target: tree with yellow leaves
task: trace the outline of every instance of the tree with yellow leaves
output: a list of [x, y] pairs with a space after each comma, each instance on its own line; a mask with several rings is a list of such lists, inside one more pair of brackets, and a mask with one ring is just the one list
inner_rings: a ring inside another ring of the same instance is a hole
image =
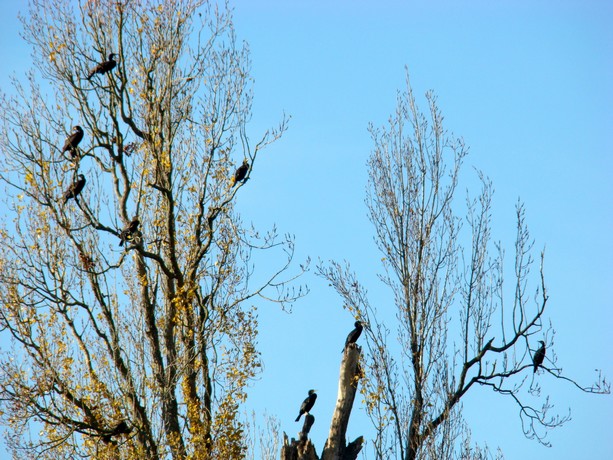
[[[9, 191], [4, 198], [8, 216], [0, 231], [0, 329], [13, 345], [0, 356], [1, 421], [10, 426], [9, 444], [21, 458], [134, 458], [161, 459], [242, 458], [246, 447], [240, 409], [248, 383], [261, 369], [257, 347], [258, 315], [251, 299], [260, 296], [286, 305], [304, 293], [288, 284], [301, 273], [287, 274], [293, 257], [293, 240], [271, 231], [262, 235], [244, 226], [233, 207], [257, 164], [258, 153], [286, 131], [285, 119], [252, 146], [245, 132], [252, 103], [248, 49], [237, 42], [228, 8], [200, 0], [90, 0], [33, 0], [24, 21], [25, 37], [32, 46], [37, 71], [28, 75], [27, 82], [14, 81], [14, 95], [2, 94], [3, 111], [0, 116], [1, 176]], [[254, 280], [251, 258], [256, 252], [283, 249], [277, 269]], [[250, 165], [244, 180], [233, 187], [233, 173], [243, 160]], [[78, 142], [66, 149], [64, 140], [74, 125], [83, 130]], [[85, 182], [69, 202], [63, 194], [78, 178]]]

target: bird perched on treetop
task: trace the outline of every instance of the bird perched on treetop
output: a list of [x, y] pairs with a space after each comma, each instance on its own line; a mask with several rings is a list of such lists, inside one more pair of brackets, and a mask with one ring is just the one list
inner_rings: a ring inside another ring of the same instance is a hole
[[297, 422], [303, 414], [307, 413], [308, 414], [312, 408], [317, 398], [317, 394], [314, 392], [317, 391], [312, 389], [308, 391], [308, 396], [303, 402], [300, 407], [299, 414], [295, 421]]
[[78, 145], [84, 137], [84, 133], [81, 127], [77, 125], [73, 127], [73, 132], [66, 139], [62, 151], [63, 155], [66, 151], [70, 152], [72, 158], [75, 158], [77, 156], [76, 151]]
[[134, 217], [130, 223], [120, 234], [120, 246], [123, 246], [125, 242], [130, 241], [134, 238], [135, 234], [138, 233], [138, 229], [140, 222], [137, 217]]
[[232, 187], [236, 186], [239, 182], [240, 182], [244, 180], [248, 171], [249, 167], [249, 163], [248, 163], [247, 159], [244, 159], [242, 165], [238, 167], [234, 174]]
[[87, 80], [89, 80], [96, 74], [104, 74], [110, 71], [115, 68], [117, 63], [113, 57], [117, 55], [114, 53], [110, 53], [107, 61], [102, 62], [98, 64], [91, 70], [89, 76], [88, 74]]
[[541, 340], [541, 341], [538, 342], [541, 344], [540, 348], [536, 351], [533, 357], [534, 373], [536, 372], [538, 368], [543, 362], [545, 357], [546, 351], [545, 342]]
[[64, 200], [62, 205], [65, 205], [69, 199], [73, 198], [76, 199], [83, 189], [85, 185], [86, 180], [83, 174], [79, 174], [77, 180], [73, 182], [70, 186], [65, 192], [63, 196]]
[[355, 328], [348, 335], [346, 339], [345, 346], [342, 351], [344, 352], [347, 348], [349, 344], [354, 343], [355, 343], [362, 333], [363, 327], [362, 323], [360, 321], [356, 321], [354, 324]]

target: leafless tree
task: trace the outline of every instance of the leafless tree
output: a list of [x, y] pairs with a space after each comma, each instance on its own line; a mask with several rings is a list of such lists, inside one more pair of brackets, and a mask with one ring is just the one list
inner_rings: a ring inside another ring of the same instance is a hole
[[[259, 297], [285, 305], [304, 293], [290, 282], [302, 271], [289, 272], [295, 246], [291, 237], [279, 237], [274, 229], [262, 234], [244, 224], [234, 209], [235, 201], [253, 185], [246, 181], [257, 174], [257, 157], [263, 148], [280, 137], [286, 129], [285, 120], [252, 145], [246, 134], [252, 102], [248, 46], [237, 42], [228, 6], [202, 0], [88, 0], [31, 0], [29, 14], [23, 18], [25, 39], [31, 44], [36, 68], [22, 81], [15, 78], [13, 95], [3, 93], [0, 120], [1, 173], [7, 216], [0, 231], [0, 329], [13, 348], [3, 350], [0, 366], [1, 418], [10, 427], [10, 444], [18, 458], [194, 458], [243, 458], [246, 450], [241, 411], [248, 383], [260, 371], [260, 355], [256, 347], [258, 316], [254, 301]], [[263, 250], [279, 263], [268, 275], [254, 266], [254, 256]], [[87, 181], [80, 194], [63, 205], [62, 197], [79, 172]], [[84, 131], [83, 141], [64, 144], [64, 139], [77, 124]], [[234, 171], [245, 159], [249, 167], [235, 185]]]
[[[425, 114], [418, 107], [407, 77], [407, 91], [398, 96], [397, 107], [386, 128], [370, 128], [374, 146], [369, 162], [369, 182], [366, 202], [384, 267], [380, 279], [391, 290], [390, 303], [369, 300], [366, 290], [348, 263], [319, 264], [318, 270], [333, 286], [343, 299], [345, 307], [357, 318], [369, 325], [366, 329], [365, 383], [363, 387], [368, 413], [375, 429], [374, 448], [376, 458], [417, 459], [484, 458], [486, 451], [466, 445], [467, 432], [461, 411], [461, 400], [466, 393], [482, 387], [512, 399], [518, 406], [523, 430], [527, 436], [546, 444], [546, 430], [566, 423], [570, 416], [552, 413], [549, 398], [542, 396], [539, 382], [549, 377], [568, 381], [584, 392], [609, 393], [610, 386], [601, 375], [592, 386], [584, 387], [562, 374], [552, 347], [554, 331], [544, 315], [548, 300], [544, 272], [544, 254], [540, 255], [538, 273], [534, 276], [533, 242], [528, 232], [523, 204], [517, 205], [517, 231], [514, 248], [514, 271], [509, 284], [504, 282], [504, 251], [501, 244], [493, 244], [491, 233], [492, 183], [479, 172], [480, 190], [475, 197], [468, 196], [464, 205], [457, 198], [462, 168], [468, 150], [462, 139], [450, 136], [443, 127], [443, 118], [432, 93], [425, 94], [428, 110]], [[540, 338], [546, 342], [546, 360], [535, 374], [532, 359]]]

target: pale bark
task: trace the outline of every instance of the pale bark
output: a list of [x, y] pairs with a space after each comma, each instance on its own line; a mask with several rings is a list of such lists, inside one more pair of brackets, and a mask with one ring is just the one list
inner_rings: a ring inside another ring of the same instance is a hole
[[322, 460], [346, 460], [355, 459], [361, 449], [362, 443], [358, 438], [352, 444], [357, 445], [357, 450], [353, 449], [350, 456], [344, 455], [351, 453], [347, 450], [346, 439], [346, 432], [357, 389], [360, 374], [359, 361], [362, 349], [351, 343], [344, 352], [340, 370], [338, 393], [337, 401], [330, 428], [329, 436], [322, 454]]
[[[330, 428], [328, 439], [322, 453], [321, 460], [355, 460], [362, 448], [364, 439], [361, 435], [348, 445], [346, 443], [346, 432], [361, 373], [359, 362], [362, 348], [352, 343], [344, 352], [340, 368], [339, 385], [337, 401]], [[289, 442], [288, 437], [284, 432], [284, 441], [281, 452], [281, 460], [319, 460], [314, 447], [307, 435], [310, 429], [305, 420], [305, 424], [297, 440], [293, 438]]]

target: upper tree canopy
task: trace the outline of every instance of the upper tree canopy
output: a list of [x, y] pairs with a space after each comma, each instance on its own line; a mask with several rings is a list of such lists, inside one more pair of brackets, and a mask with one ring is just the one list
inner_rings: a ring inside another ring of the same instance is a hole
[[[239, 407], [246, 397], [246, 385], [259, 371], [257, 311], [248, 299], [259, 295], [285, 304], [302, 294], [287, 289], [283, 275], [293, 256], [293, 240], [278, 238], [274, 231], [262, 235], [244, 226], [234, 211], [234, 202], [251, 184], [259, 151], [284, 133], [285, 122], [252, 145], [245, 130], [251, 112], [248, 48], [237, 42], [227, 7], [203, 1], [33, 1], [24, 20], [26, 40], [31, 44], [36, 68], [25, 81], [14, 81], [14, 95], [3, 94], [0, 133], [2, 171], [9, 217], [2, 227], [0, 267], [0, 328], [12, 338], [13, 349], [2, 353], [0, 379], [3, 420], [16, 430], [10, 441], [21, 457], [38, 454], [45, 458], [234, 458], [244, 454], [245, 444]], [[258, 275], [259, 285], [254, 284], [253, 251], [283, 249], [278, 271]], [[241, 179], [236, 181], [235, 172], [242, 163]]]
[[546, 377], [568, 380], [585, 392], [608, 393], [610, 387], [602, 377], [591, 387], [581, 387], [563, 374], [551, 349], [554, 331], [544, 315], [548, 300], [541, 253], [539, 273], [534, 277], [533, 242], [527, 230], [523, 207], [518, 205], [513, 274], [505, 274], [504, 250], [500, 244], [492, 243], [492, 184], [479, 172], [480, 191], [459, 197], [462, 169], [468, 150], [463, 140], [448, 134], [435, 96], [430, 92], [426, 94], [427, 111], [418, 106], [407, 76], [406, 91], [398, 95], [396, 109], [385, 126], [370, 129], [374, 146], [368, 162], [369, 179], [366, 202], [383, 268], [380, 279], [390, 291], [389, 301], [369, 298], [364, 282], [355, 275], [348, 264], [319, 265], [319, 273], [329, 281], [343, 299], [345, 308], [365, 324], [366, 345], [364, 394], [367, 412], [375, 429], [374, 452], [377, 458], [424, 459], [483, 458], [488, 452], [470, 445], [469, 430], [463, 420], [461, 407], [465, 393], [488, 389], [508, 397], [517, 404], [524, 434], [546, 444], [546, 430], [563, 424], [571, 417], [554, 413], [548, 398], [541, 396], [540, 379]]

